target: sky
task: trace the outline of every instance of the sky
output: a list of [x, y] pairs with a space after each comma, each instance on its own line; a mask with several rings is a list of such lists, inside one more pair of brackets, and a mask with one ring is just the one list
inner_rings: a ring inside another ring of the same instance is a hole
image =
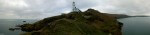
[[72, 8], [72, 2], [75, 1], [76, 3], [76, 7], [83, 11], [87, 10], [88, 8], [92, 8], [97, 10], [103, 13], [119, 14], [135, 15], [150, 15], [150, 9], [149, 5], [150, 7], [150, 2], [149, 2], [150, 0], [0, 0], [0, 19], [42, 19], [48, 17], [50, 17], [62, 14], [63, 13], [67, 13], [71, 12]]

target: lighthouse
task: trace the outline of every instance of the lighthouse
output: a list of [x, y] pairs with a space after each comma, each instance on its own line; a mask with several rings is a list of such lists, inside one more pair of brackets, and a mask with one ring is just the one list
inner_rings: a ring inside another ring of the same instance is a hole
[[73, 2], [72, 5], [73, 8], [72, 9], [73, 12], [81, 12], [81, 10], [79, 10], [76, 6], [75, 2]]

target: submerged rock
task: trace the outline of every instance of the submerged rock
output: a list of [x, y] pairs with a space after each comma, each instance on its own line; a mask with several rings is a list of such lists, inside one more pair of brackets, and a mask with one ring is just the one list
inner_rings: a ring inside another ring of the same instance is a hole
[[9, 28], [10, 31], [19, 30], [22, 28]]

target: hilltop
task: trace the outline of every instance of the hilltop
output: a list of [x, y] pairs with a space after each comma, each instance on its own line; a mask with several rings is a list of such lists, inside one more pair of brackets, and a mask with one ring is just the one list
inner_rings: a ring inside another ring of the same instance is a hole
[[88, 9], [87, 11], [83, 12], [71, 12], [67, 14], [63, 14], [56, 16], [46, 18], [38, 21], [32, 24], [25, 24], [18, 26], [22, 29], [20, 30], [27, 32], [20, 35], [122, 35], [121, 28], [123, 24], [120, 22], [118, 22], [116, 18], [112, 16], [105, 14], [93, 9]]

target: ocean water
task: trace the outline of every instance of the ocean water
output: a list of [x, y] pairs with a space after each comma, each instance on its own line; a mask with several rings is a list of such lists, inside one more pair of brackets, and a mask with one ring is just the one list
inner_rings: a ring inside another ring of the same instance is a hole
[[123, 34], [124, 35], [150, 35], [150, 17], [134, 17], [130, 18], [118, 19], [120, 22], [124, 23], [124, 25], [122, 29], [124, 30], [122, 30]]
[[27, 21], [27, 23], [33, 23], [38, 20], [25, 19], [0, 19], [0, 35], [18, 35], [24, 32], [19, 30], [13, 31], [8, 30], [9, 28], [13, 28], [17, 25], [19, 24], [23, 24], [25, 23], [21, 21]]
[[[150, 35], [150, 17], [135, 17], [131, 18], [117, 19], [121, 22], [124, 23], [122, 30], [123, 34], [124, 35]], [[0, 19], [0, 35], [18, 35], [24, 32], [19, 30], [14, 31], [10, 31], [7, 29], [15, 27], [15, 25], [22, 24], [23, 24], [25, 23], [21, 21], [27, 21], [29, 23], [33, 23], [39, 20], [24, 19]]]

